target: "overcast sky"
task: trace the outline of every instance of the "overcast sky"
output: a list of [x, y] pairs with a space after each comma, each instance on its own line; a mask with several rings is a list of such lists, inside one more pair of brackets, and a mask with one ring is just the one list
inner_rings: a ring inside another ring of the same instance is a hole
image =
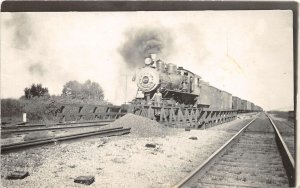
[[126, 79], [125, 75], [129, 75], [127, 81], [127, 101], [134, 97], [137, 89], [135, 84], [131, 80], [136, 68], [144, 64], [135, 55], [144, 43], [143, 38], [157, 44], [160, 48], [160, 58], [169, 63], [173, 63], [183, 67], [199, 75], [213, 86], [231, 93], [235, 96], [251, 101], [267, 110], [274, 109], [293, 109], [293, 103], [293, 33], [292, 11], [205, 11], [173, 12], [84, 12], [48, 13], [2, 13], [1, 20], [1, 98], [18, 98], [23, 95], [24, 88], [29, 86], [33, 83], [41, 83], [48, 88], [51, 94], [61, 95], [63, 86], [67, 81], [74, 80], [83, 82], [89, 79], [98, 83], [103, 87], [105, 94], [105, 99], [116, 104], [120, 104], [125, 101], [125, 91]]

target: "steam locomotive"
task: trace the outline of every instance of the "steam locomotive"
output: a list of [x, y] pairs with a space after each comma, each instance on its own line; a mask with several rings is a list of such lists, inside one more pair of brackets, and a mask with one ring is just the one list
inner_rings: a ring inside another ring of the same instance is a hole
[[241, 112], [256, 111], [261, 111], [262, 108], [246, 100], [243, 100], [217, 88], [212, 86], [207, 82], [203, 81], [200, 76], [182, 67], [178, 67], [174, 64], [170, 63], [167, 64], [160, 59], [156, 60], [156, 54], [150, 54], [150, 56], [145, 59], [145, 66], [138, 69], [133, 79], [136, 83], [138, 88], [135, 100], [134, 99], [135, 104], [144, 104], [149, 105], [152, 103], [151, 99], [158, 89], [159, 89], [162, 95], [162, 105], [167, 106], [176, 106], [191, 107], [215, 109], [225, 110], [228, 109], [235, 109]]

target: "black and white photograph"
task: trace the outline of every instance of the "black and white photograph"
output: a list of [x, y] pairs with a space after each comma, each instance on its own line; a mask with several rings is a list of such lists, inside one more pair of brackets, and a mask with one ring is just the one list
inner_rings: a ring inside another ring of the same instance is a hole
[[1, 11], [1, 186], [30, 188], [51, 187], [153, 187], [157, 188], [186, 187], [295, 187], [295, 129], [295, 88], [294, 19], [292, 10], [284, 9], [268, 10], [231, 10], [103, 11], [64, 11], [54, 12], [24, 11]]

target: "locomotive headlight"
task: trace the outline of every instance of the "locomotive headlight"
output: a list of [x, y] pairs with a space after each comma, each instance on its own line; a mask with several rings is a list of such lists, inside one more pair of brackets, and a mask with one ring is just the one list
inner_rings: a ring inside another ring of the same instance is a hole
[[153, 90], [158, 86], [159, 82], [159, 73], [156, 69], [149, 67], [145, 67], [141, 69], [140, 69], [138, 73], [137, 74], [137, 79], [136, 81], [137, 85], [141, 91], [148, 92]]
[[144, 76], [142, 79], [143, 84], [147, 84], [149, 81], [149, 77], [148, 76]]

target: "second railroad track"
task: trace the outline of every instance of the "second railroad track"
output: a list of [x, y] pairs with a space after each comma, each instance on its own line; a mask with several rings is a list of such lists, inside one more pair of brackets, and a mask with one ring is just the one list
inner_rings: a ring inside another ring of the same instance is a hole
[[95, 131], [85, 132], [77, 134], [73, 134], [64, 136], [54, 137], [42, 139], [38, 139], [16, 143], [3, 145], [1, 147], [1, 151], [2, 153], [11, 151], [15, 150], [19, 150], [30, 147], [47, 144], [59, 142], [68, 140], [72, 140], [86, 137], [95, 136], [107, 137], [108, 136], [116, 136], [120, 135], [129, 134], [130, 132], [130, 128], [116, 127], [117, 128], [104, 129]]
[[265, 114], [261, 113], [259, 116], [246, 125], [226, 143], [214, 153], [196, 169], [174, 186], [175, 187], [257, 187], [288, 187], [294, 185], [294, 175], [295, 171], [294, 166], [294, 160], [291, 155], [281, 137], [281, 136], [272, 120]]

